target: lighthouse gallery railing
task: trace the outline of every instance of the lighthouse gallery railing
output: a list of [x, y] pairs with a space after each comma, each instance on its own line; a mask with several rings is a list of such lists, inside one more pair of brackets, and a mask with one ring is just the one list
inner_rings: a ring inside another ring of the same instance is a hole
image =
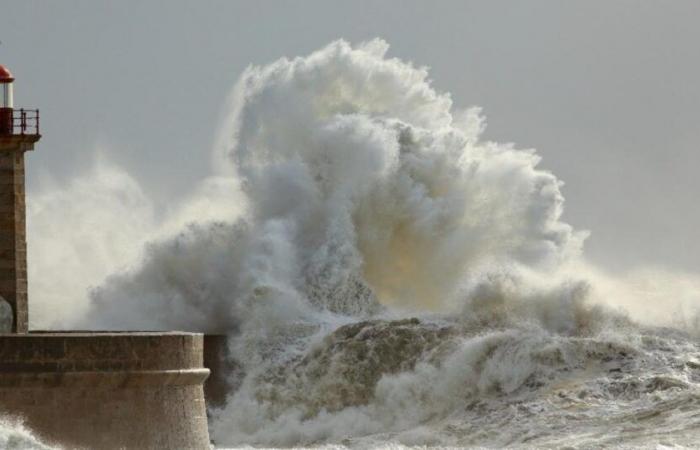
[[27, 135], [40, 135], [40, 117], [38, 109], [22, 109], [14, 109], [12, 116], [12, 134]]

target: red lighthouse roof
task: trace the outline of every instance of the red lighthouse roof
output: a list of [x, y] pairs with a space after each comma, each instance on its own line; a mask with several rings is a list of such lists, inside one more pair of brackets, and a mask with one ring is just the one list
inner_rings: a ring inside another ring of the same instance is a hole
[[10, 71], [4, 66], [0, 64], [0, 84], [4, 84], [13, 82], [14, 78]]

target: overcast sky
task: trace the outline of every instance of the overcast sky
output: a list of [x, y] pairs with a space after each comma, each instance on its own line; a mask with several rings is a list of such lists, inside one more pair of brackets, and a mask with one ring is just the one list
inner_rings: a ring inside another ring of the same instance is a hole
[[488, 120], [487, 138], [537, 149], [544, 159], [542, 165], [565, 181], [566, 220], [578, 228], [593, 231], [586, 248], [589, 258], [615, 272], [654, 263], [695, 273], [700, 270], [700, 175], [700, 1], [453, 1], [163, 1], [60, 1], [0, 0], [0, 61], [15, 74], [15, 107], [40, 107], [43, 139], [28, 159], [29, 191], [38, 189], [42, 171], [64, 181], [85, 171], [99, 150], [138, 179], [148, 194], [163, 207], [174, 203], [210, 171], [210, 153], [226, 95], [245, 66], [306, 54], [340, 37], [355, 43], [379, 36], [391, 43], [390, 54], [431, 68], [431, 76], [438, 90], [451, 92], [456, 106], [481, 105]]

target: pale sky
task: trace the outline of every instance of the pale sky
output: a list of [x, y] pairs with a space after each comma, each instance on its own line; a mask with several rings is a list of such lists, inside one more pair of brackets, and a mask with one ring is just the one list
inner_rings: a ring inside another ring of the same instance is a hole
[[539, 150], [544, 166], [565, 181], [566, 220], [577, 228], [592, 230], [585, 254], [614, 273], [650, 263], [697, 273], [700, 269], [700, 209], [698, 205], [700, 154], [700, 2], [696, 1], [443, 1], [111, 1], [62, 1], [0, 0], [0, 61], [15, 74], [15, 106], [41, 108], [43, 139], [28, 159], [29, 191], [37, 189], [43, 173], [64, 181], [79, 174], [92, 164], [98, 150], [132, 174], [155, 201], [164, 206], [175, 203], [210, 171], [210, 153], [226, 97], [240, 73], [248, 64], [263, 64], [284, 56], [304, 55], [340, 37], [354, 43], [381, 36], [391, 44], [390, 55], [430, 67], [436, 89], [451, 92], [456, 106], [480, 105], [488, 119], [487, 138]]

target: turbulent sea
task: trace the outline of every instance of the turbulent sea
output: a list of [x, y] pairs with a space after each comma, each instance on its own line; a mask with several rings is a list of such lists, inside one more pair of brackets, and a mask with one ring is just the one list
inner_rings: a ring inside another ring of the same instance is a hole
[[[344, 326], [311, 346], [311, 350], [258, 376], [254, 403], [270, 402], [269, 407], [280, 412], [278, 416], [264, 417], [266, 410], [247, 418], [248, 409], [230, 410], [218, 435], [226, 437], [232, 420], [245, 433], [250, 426], [251, 435], [234, 438], [261, 442], [268, 446], [308, 444], [354, 448], [424, 447], [557, 448], [697, 448], [700, 426], [700, 345], [674, 330], [642, 329], [623, 320], [562, 335], [533, 325], [465, 324], [461, 321], [408, 319], [396, 321], [366, 321]], [[237, 407], [248, 406], [239, 400]]]
[[[82, 312], [74, 317], [52, 312], [59, 325], [103, 329], [179, 329], [229, 334], [233, 386], [224, 407], [211, 411], [210, 433], [217, 448], [264, 447], [379, 448], [430, 447], [547, 448], [693, 448], [700, 438], [700, 341], [698, 337], [699, 283], [665, 276], [674, 289], [645, 289], [662, 276], [657, 270], [618, 280], [585, 262], [584, 242], [588, 234], [562, 221], [561, 181], [540, 166], [536, 152], [482, 140], [485, 120], [478, 108], [461, 109], [431, 85], [427, 69], [387, 56], [388, 44], [376, 40], [354, 46], [339, 40], [307, 56], [247, 69], [234, 89], [214, 157], [216, 171], [168, 223], [157, 223], [132, 179], [103, 168], [100, 175], [67, 187], [66, 200], [87, 191], [95, 205], [108, 223], [124, 203], [143, 238], [125, 239], [144, 243], [131, 265], [123, 262], [70, 310]], [[54, 192], [51, 197], [34, 199], [33, 226], [57, 227], [49, 206], [64, 198]], [[14, 439], [17, 449], [37, 445], [26, 431], [9, 425], [0, 431], [0, 445]], [[44, 327], [58, 326], [45, 318]]]

